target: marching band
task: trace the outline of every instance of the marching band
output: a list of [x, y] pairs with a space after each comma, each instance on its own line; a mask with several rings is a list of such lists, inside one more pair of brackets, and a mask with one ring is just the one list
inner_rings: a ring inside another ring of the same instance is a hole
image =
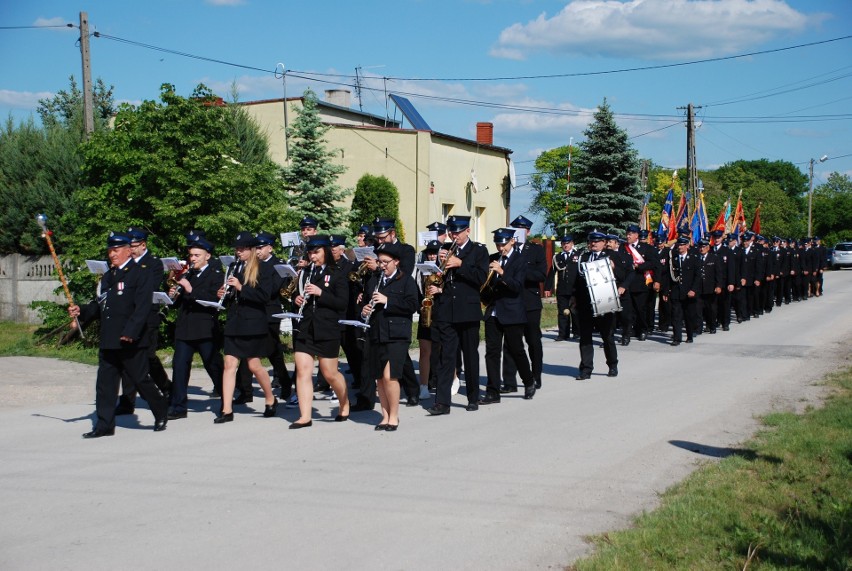
[[[738, 323], [760, 317], [783, 305], [823, 295], [824, 252], [818, 238], [800, 241], [745, 232], [741, 236], [716, 232], [696, 242], [684, 234], [671, 245], [654, 243], [654, 235], [629, 224], [623, 239], [614, 233], [595, 230], [585, 235], [586, 251], [575, 249], [575, 236], [563, 236], [548, 271], [543, 247], [526, 240], [533, 223], [522, 216], [493, 232], [493, 251], [471, 239], [470, 216], [451, 216], [426, 227], [439, 238], [428, 242], [421, 253], [398, 239], [394, 219], [380, 218], [360, 228], [355, 238], [359, 256], [346, 249], [346, 237], [319, 234], [317, 220], [307, 215], [300, 223], [300, 243], [292, 246], [285, 262], [273, 253], [277, 239], [268, 232], [240, 232], [231, 243], [235, 256], [226, 268], [215, 261], [215, 247], [199, 229], [187, 232], [185, 265], [163, 279], [164, 263], [147, 251], [147, 232], [138, 228], [110, 233], [106, 243], [109, 268], [99, 281], [97, 299], [84, 306], [69, 305], [69, 315], [83, 323], [101, 319], [95, 426], [84, 438], [114, 435], [116, 415], [133, 413], [137, 390], [155, 417], [154, 431], [164, 431], [168, 422], [188, 417], [188, 383], [193, 357], [198, 354], [212, 382], [212, 394], [222, 398], [214, 424], [233, 422], [235, 406], [251, 402], [253, 379], [259, 383], [266, 401], [262, 417], [277, 417], [276, 387], [282, 400], [300, 413], [289, 429], [311, 428], [315, 395], [325, 389], [338, 407], [334, 422], [347, 422], [351, 413], [375, 409], [377, 398], [382, 416], [374, 430], [393, 433], [399, 427], [401, 397], [409, 407], [434, 398], [426, 410], [430, 416], [449, 415], [459, 376], [464, 379], [467, 412], [501, 402], [501, 395], [518, 391], [517, 376], [523, 382], [523, 399], [531, 400], [542, 386], [541, 292], [557, 297], [558, 341], [579, 340], [578, 380], [590, 380], [594, 367], [594, 331], [600, 335], [609, 377], [618, 377], [617, 333], [622, 346], [671, 330], [670, 346], [693, 342], [699, 334], [729, 331], [732, 313]], [[171, 309], [176, 312], [171, 381], [155, 353], [161, 310], [152, 301], [163, 284]], [[292, 322], [293, 376], [287, 370], [280, 333], [282, 318]], [[418, 379], [409, 352], [415, 314], [420, 352]], [[480, 326], [484, 322], [486, 379], [484, 395], [480, 391]], [[346, 354], [351, 383], [341, 373], [338, 360], [341, 349]], [[268, 358], [273, 375], [261, 363]]]

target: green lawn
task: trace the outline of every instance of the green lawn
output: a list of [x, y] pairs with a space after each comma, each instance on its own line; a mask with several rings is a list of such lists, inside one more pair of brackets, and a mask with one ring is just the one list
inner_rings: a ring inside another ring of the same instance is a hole
[[720, 462], [710, 463], [662, 495], [660, 509], [636, 517], [634, 528], [589, 538], [597, 548], [595, 554], [568, 567], [571, 571], [670, 569], [707, 570], [732, 569], [768, 570], [775, 569], [852, 570], [852, 369], [832, 376], [826, 381], [834, 390], [824, 407], [798, 415], [790, 413], [773, 413], [763, 419], [764, 428], [759, 434]]

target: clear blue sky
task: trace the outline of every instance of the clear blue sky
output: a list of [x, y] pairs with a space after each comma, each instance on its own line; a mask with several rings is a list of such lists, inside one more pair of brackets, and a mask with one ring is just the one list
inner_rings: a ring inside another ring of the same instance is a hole
[[[513, 196], [512, 215], [528, 214], [529, 186], [523, 186], [539, 152], [580, 139], [596, 105], [606, 98], [642, 157], [664, 166], [683, 167], [686, 158], [682, 105], [698, 104], [697, 162], [700, 169], [710, 169], [738, 159], [788, 160], [806, 172], [809, 159], [828, 155], [829, 161], [815, 165], [815, 184], [823, 183], [831, 172], [852, 173], [852, 38], [771, 53], [686, 65], [672, 65], [822, 42], [852, 34], [852, 0], [573, 0], [413, 0], [342, 2], [292, 2], [249, 0], [153, 0], [137, 2], [91, 0], [77, 7], [66, 1], [31, 0], [0, 5], [0, 27], [79, 23], [79, 11], [87, 10], [92, 32], [257, 69], [249, 69], [184, 57], [103, 37], [91, 39], [93, 76], [115, 86], [115, 99], [134, 103], [158, 97], [160, 83], [172, 83], [185, 96], [201, 81], [225, 97], [236, 81], [242, 101], [282, 97], [282, 82], [272, 72], [280, 62], [288, 71], [287, 96], [299, 95], [308, 85], [317, 92], [354, 82], [355, 67], [363, 68], [363, 110], [385, 115], [384, 89], [407, 94], [433, 130], [474, 139], [477, 121], [494, 122], [494, 144], [513, 149], [519, 186]], [[38, 100], [68, 87], [68, 75], [81, 76], [77, 29], [0, 29], [0, 113], [22, 119], [33, 113]], [[599, 73], [654, 66], [658, 68], [618, 73]]]

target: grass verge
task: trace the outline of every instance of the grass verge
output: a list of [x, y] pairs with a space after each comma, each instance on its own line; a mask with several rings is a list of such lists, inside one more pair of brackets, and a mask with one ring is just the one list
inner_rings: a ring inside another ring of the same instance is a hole
[[92, 365], [97, 364], [98, 358], [98, 347], [85, 347], [78, 343], [72, 343], [58, 348], [55, 343], [37, 344], [37, 338], [34, 333], [39, 326], [7, 322], [1, 322], [0, 327], [0, 356], [23, 356], [55, 358]]
[[632, 529], [590, 537], [597, 549], [594, 554], [567, 567], [569, 571], [662, 569], [716, 570], [721, 569], [793, 569], [852, 570], [852, 373], [851, 369], [831, 376], [826, 381], [834, 390], [822, 408], [810, 409], [803, 414], [771, 413], [763, 419], [764, 427], [756, 437], [717, 463], [708, 464], [662, 495], [660, 508], [637, 517]]

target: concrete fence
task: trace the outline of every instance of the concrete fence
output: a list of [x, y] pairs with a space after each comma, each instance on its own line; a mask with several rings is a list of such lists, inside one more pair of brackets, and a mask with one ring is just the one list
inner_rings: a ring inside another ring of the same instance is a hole
[[0, 320], [35, 324], [41, 322], [39, 315], [28, 306], [34, 301], [55, 301], [61, 303], [66, 303], [64, 295], [52, 293], [60, 284], [52, 258], [48, 256], [27, 256], [15, 254], [0, 257]]

